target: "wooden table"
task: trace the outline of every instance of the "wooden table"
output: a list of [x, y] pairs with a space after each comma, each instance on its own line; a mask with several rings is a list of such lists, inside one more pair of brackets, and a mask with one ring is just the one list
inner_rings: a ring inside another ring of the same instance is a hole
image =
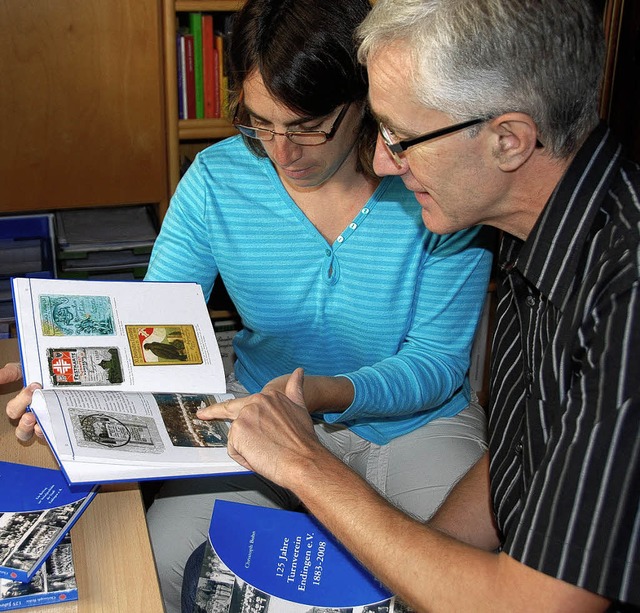
[[[105, 484], [71, 531], [79, 597], [79, 601], [20, 609], [36, 613], [158, 613], [164, 611], [146, 523], [142, 498], [137, 484]], [[54, 457], [47, 444], [35, 439], [25, 444], [16, 439], [13, 426], [5, 413], [6, 402], [22, 387], [17, 384], [0, 388], [0, 459], [25, 464], [57, 468]], [[9, 361], [18, 361], [18, 352], [16, 339], [0, 340], [0, 367]]]

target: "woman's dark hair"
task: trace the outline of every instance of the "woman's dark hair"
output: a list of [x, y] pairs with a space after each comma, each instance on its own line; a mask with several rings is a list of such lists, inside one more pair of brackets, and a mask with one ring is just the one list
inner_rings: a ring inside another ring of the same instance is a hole
[[[354, 34], [357, 27], [368, 13], [371, 7], [369, 0], [249, 0], [235, 16], [228, 52], [229, 108], [236, 109], [240, 100], [244, 81], [254, 70], [260, 74], [267, 89], [273, 97], [298, 114], [318, 117], [329, 114], [341, 104], [355, 103], [364, 108], [368, 86], [366, 71], [358, 62]], [[377, 129], [371, 116], [363, 110], [363, 121], [358, 136], [359, 170], [373, 175], [372, 164]], [[266, 156], [264, 149], [258, 141], [245, 138], [246, 145], [257, 155]], [[241, 104], [238, 108], [238, 120], [248, 122]]]

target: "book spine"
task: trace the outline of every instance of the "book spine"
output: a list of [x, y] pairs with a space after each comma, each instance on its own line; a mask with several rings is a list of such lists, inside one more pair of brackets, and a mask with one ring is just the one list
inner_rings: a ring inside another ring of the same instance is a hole
[[216, 118], [215, 83], [217, 79], [214, 55], [217, 51], [214, 48], [213, 17], [209, 14], [202, 14], [202, 47], [203, 69], [204, 107], [204, 118]]
[[183, 37], [185, 49], [185, 82], [186, 86], [185, 90], [186, 106], [186, 119], [193, 119], [197, 118], [196, 111], [196, 94], [195, 75], [194, 52], [194, 41], [193, 36], [189, 34]]
[[16, 610], [24, 608], [28, 608], [50, 604], [55, 604], [63, 602], [78, 600], [78, 592], [76, 588], [71, 589], [59, 592], [27, 595], [22, 596], [8, 597], [0, 599], [0, 611]]
[[203, 71], [203, 57], [202, 53], [203, 49], [202, 32], [202, 13], [199, 12], [189, 13], [189, 25], [191, 34], [193, 37], [193, 57], [195, 81], [195, 88], [196, 118], [200, 119], [204, 118], [204, 94]]
[[177, 69], [178, 104], [178, 119], [186, 119], [186, 99], [185, 76], [184, 69], [185, 65], [184, 46], [184, 38], [181, 33], [177, 33], [176, 37]]
[[222, 116], [221, 111], [221, 89], [219, 71], [220, 59], [218, 51], [214, 46], [213, 51], [213, 100], [214, 104], [213, 115], [214, 118], [219, 118]]
[[224, 43], [224, 34], [218, 33], [215, 37], [215, 45], [217, 50], [218, 60], [218, 73], [219, 109], [219, 117], [221, 117], [227, 113], [227, 83], [225, 66]]

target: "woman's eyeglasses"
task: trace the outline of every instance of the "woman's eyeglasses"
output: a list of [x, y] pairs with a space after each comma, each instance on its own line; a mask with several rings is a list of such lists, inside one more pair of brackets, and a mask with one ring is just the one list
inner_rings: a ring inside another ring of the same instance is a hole
[[299, 145], [308, 146], [320, 145], [334, 137], [350, 105], [350, 103], [344, 105], [335, 120], [331, 128], [328, 132], [320, 130], [289, 130], [282, 133], [263, 128], [244, 125], [237, 122], [237, 117], [234, 118], [233, 125], [240, 133], [249, 138], [267, 142], [273, 140], [276, 135], [284, 136], [292, 142]]

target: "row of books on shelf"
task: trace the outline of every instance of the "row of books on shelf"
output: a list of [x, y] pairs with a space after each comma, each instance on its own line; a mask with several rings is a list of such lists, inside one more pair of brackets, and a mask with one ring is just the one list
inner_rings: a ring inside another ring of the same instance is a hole
[[[31, 406], [61, 470], [42, 469], [0, 462], [0, 610], [79, 597], [68, 567], [64, 575], [63, 562], [72, 562], [67, 532], [91, 502], [101, 483], [240, 473], [248, 472], [227, 455], [228, 422], [197, 420], [196, 413], [199, 407], [233, 397], [226, 394], [223, 358], [201, 287], [196, 283], [113, 282], [56, 279], [14, 278], [11, 283], [16, 307], [19, 346], [25, 381], [41, 381]], [[348, 611], [352, 613], [404, 611], [388, 591], [362, 567], [311, 515], [217, 500], [212, 509], [208, 545], [197, 583], [197, 611], [239, 611], [248, 603], [258, 611]]]
[[[143, 278], [147, 269], [151, 252], [157, 233], [157, 226], [150, 206], [129, 206], [104, 208], [63, 210], [53, 213], [13, 216], [0, 216], [0, 324], [10, 324], [14, 317], [10, 281], [11, 277], [131, 280]], [[0, 338], [8, 334], [4, 325], [0, 327]]]
[[233, 14], [190, 12], [179, 16], [176, 41], [177, 45], [178, 105], [179, 119], [209, 119], [224, 117], [226, 113], [228, 82], [227, 78], [225, 48]]

